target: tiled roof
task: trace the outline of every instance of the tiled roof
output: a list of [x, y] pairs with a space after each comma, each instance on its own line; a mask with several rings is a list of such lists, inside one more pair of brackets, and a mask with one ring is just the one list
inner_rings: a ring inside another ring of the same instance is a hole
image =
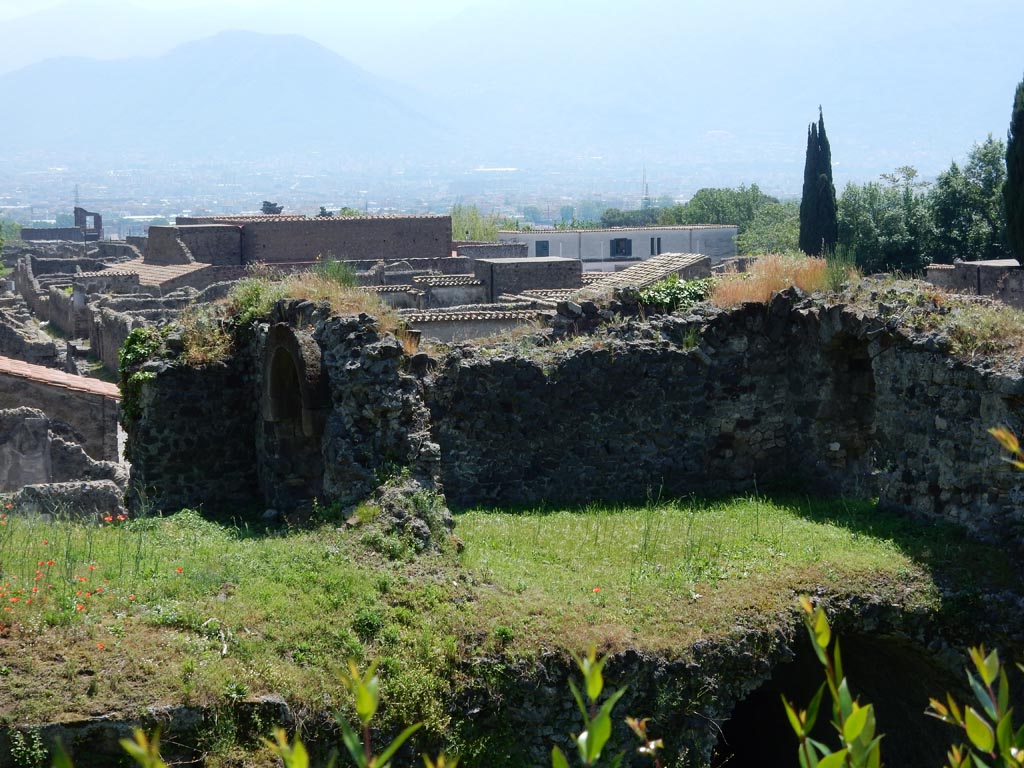
[[490, 320], [509, 320], [516, 319], [527, 320], [539, 317], [543, 314], [535, 310], [468, 310], [451, 312], [442, 310], [428, 311], [402, 314], [402, 319], [410, 323], [448, 322], [457, 321]]
[[413, 285], [376, 285], [372, 286], [362, 286], [363, 289], [367, 291], [377, 293], [408, 292], [413, 289]]
[[115, 399], [120, 399], [120, 392], [116, 385], [98, 380], [71, 374], [58, 370], [31, 364], [5, 357], [0, 357], [0, 374], [26, 379], [65, 389], [93, 394]]
[[697, 263], [702, 260], [709, 260], [708, 256], [700, 254], [665, 253], [649, 259], [619, 272], [609, 273], [607, 278], [598, 282], [590, 283], [588, 287], [611, 288], [623, 288], [628, 287], [643, 288], [665, 279], [669, 276]]
[[521, 292], [521, 295], [528, 297], [535, 297], [552, 300], [559, 300], [568, 299], [571, 295], [575, 294], [578, 289], [528, 289]]
[[99, 271], [96, 276], [138, 274], [141, 283], [149, 285], [159, 285], [187, 274], [210, 268], [212, 265], [199, 262], [184, 264], [167, 265], [147, 264], [143, 259], [136, 259], [118, 264], [116, 268]]
[[582, 278], [583, 284], [586, 285], [603, 281], [609, 276], [610, 272], [582, 272]]
[[[186, 216], [180, 217], [190, 222], [199, 222], [215, 224], [224, 222], [230, 223], [277, 222], [326, 222], [350, 220], [384, 220], [407, 219], [429, 219], [448, 218], [448, 214], [419, 214], [415, 215], [395, 214], [362, 215], [358, 216], [336, 216], [330, 217], [308, 216], [297, 214], [280, 214], [276, 215], [241, 215], [207, 216], [202, 217]], [[188, 226], [188, 224], [175, 225], [178, 226]]]
[[419, 284], [424, 284], [433, 287], [477, 286], [484, 284], [472, 275], [423, 275], [421, 276], [413, 277], [413, 282]]
[[692, 230], [700, 230], [730, 228], [737, 228], [737, 224], [707, 224], [703, 225], [685, 225], [651, 226], [571, 229], [554, 229], [508, 230], [499, 230], [499, 235], [514, 235], [541, 236], [550, 234], [606, 232], [660, 231], [675, 230], [679, 231]]

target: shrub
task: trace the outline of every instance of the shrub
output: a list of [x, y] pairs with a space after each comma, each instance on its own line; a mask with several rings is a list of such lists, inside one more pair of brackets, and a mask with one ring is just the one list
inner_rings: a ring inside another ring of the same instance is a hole
[[663, 312], [671, 312], [682, 309], [687, 309], [695, 304], [707, 300], [714, 289], [714, 278], [708, 278], [686, 281], [680, 279], [678, 275], [671, 275], [666, 279], [654, 284], [641, 292], [641, 300], [645, 305]]
[[224, 360], [231, 353], [232, 339], [221, 321], [213, 315], [209, 309], [194, 306], [186, 309], [179, 317], [179, 323], [181, 327], [183, 348], [182, 357], [189, 365], [203, 365]]

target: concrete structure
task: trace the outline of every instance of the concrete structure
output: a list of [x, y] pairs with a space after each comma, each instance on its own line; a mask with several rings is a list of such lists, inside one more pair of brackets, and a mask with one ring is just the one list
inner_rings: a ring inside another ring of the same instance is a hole
[[616, 271], [636, 262], [664, 253], [696, 253], [709, 256], [713, 264], [737, 254], [735, 239], [737, 229], [736, 225], [700, 225], [659, 227], [523, 231], [511, 230], [499, 232], [499, 242], [504, 243], [522, 243], [527, 245], [529, 257], [557, 257], [582, 259], [587, 270]]
[[487, 286], [488, 301], [493, 302], [503, 294], [517, 294], [528, 289], [578, 288], [582, 286], [582, 263], [577, 259], [553, 257], [536, 257], [523, 259], [515, 258], [479, 259], [473, 262], [474, 276]]

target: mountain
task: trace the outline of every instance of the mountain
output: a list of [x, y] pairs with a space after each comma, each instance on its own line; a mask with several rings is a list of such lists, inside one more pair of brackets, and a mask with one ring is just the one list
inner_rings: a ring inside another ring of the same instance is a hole
[[7, 152], [46, 149], [54, 154], [146, 154], [200, 161], [212, 158], [261, 158], [318, 151], [358, 158], [423, 152], [444, 135], [440, 126], [415, 108], [416, 92], [370, 74], [327, 48], [295, 35], [265, 35], [248, 32], [227, 32], [180, 46], [161, 56], [103, 61], [83, 58], [52, 59], [0, 76], [0, 88], [9, 102], [20, 107], [5, 114], [3, 137]]

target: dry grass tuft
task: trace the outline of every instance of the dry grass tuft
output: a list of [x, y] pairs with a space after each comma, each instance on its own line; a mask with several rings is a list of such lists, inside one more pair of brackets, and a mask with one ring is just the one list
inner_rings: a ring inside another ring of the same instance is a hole
[[232, 339], [219, 320], [208, 309], [192, 306], [185, 309], [178, 318], [182, 333], [183, 359], [191, 366], [200, 366], [221, 361], [229, 357], [232, 346]]
[[828, 282], [828, 268], [825, 259], [775, 254], [759, 257], [747, 273], [726, 276], [719, 281], [710, 300], [719, 307], [728, 308], [747, 302], [767, 302], [773, 294], [794, 285], [809, 293], [824, 288]]

